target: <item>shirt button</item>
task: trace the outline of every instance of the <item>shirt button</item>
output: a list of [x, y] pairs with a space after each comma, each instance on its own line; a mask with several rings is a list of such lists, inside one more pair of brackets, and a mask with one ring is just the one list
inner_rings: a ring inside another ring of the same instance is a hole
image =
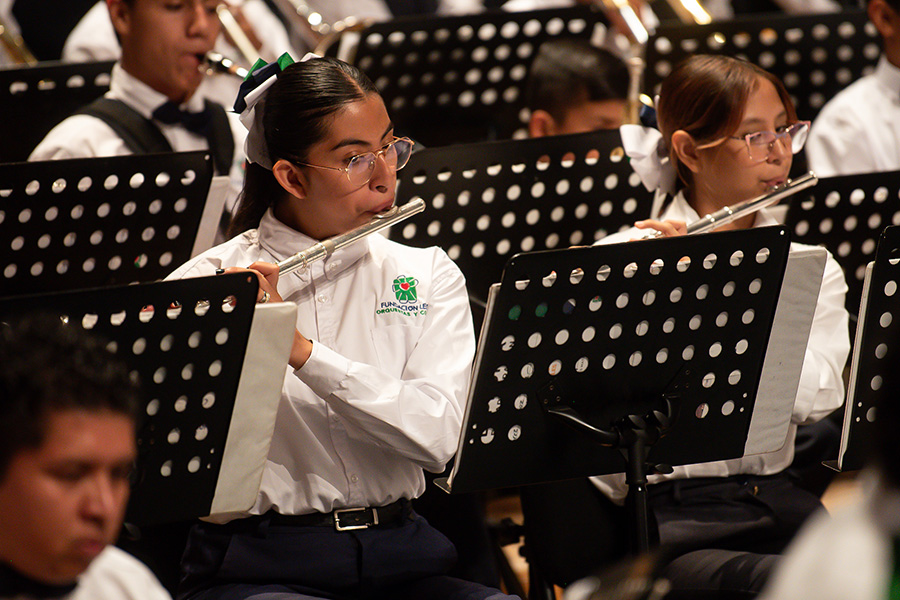
[[358, 482], [358, 477], [354, 474], [355, 475], [351, 475], [350, 480], [353, 484], [354, 483]]
[[321, 294], [317, 295], [316, 299], [319, 303], [323, 303], [327, 302], [328, 298], [325, 294]]

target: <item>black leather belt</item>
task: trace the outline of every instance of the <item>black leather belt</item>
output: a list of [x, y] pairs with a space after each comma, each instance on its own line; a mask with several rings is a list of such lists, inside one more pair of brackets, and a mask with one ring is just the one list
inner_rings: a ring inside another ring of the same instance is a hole
[[269, 513], [270, 524], [275, 525], [302, 527], [309, 526], [329, 526], [341, 531], [364, 529], [375, 526], [394, 524], [410, 514], [411, 509], [409, 500], [404, 498], [382, 507], [354, 507], [337, 509], [329, 513], [313, 513], [301, 515], [284, 515], [276, 513]]

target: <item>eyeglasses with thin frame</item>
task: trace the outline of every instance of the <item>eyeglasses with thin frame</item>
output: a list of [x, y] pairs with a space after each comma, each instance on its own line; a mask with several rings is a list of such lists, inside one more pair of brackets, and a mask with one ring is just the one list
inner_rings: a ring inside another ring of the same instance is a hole
[[788, 140], [793, 155], [797, 153], [803, 148], [809, 132], [810, 121], [800, 121], [778, 128], [777, 132], [767, 131], [761, 131], [737, 137], [731, 136], [730, 139], [741, 140], [746, 143], [749, 159], [761, 162], [767, 158], [776, 140]]
[[383, 157], [388, 167], [395, 172], [403, 168], [407, 164], [415, 141], [405, 138], [395, 138], [390, 142], [377, 151], [364, 153], [351, 157], [346, 167], [334, 167], [296, 162], [297, 165], [336, 171], [345, 173], [351, 185], [361, 187], [369, 183], [374, 173], [376, 161], [379, 156]]

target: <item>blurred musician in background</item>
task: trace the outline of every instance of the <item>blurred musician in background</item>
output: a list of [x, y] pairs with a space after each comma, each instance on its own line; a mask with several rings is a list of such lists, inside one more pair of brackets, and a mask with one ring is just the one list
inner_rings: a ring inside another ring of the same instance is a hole
[[820, 177], [882, 171], [890, 171], [900, 169], [900, 85], [900, 0], [869, 0], [867, 7], [869, 18], [882, 37], [883, 51], [874, 73], [863, 77], [839, 93], [824, 106], [813, 124], [807, 149], [807, 156], [810, 168]]
[[[692, 597], [702, 589], [714, 595], [703, 597], [748, 598], [760, 590], [780, 553], [806, 518], [822, 506], [818, 497], [797, 485], [786, 471], [793, 461], [797, 426], [818, 421], [842, 405], [844, 394], [842, 371], [850, 350], [847, 312], [844, 307], [847, 288], [840, 266], [829, 253], [807, 346], [787, 441], [779, 451], [738, 459], [676, 467], [672, 475], [650, 475], [649, 505], [657, 523], [660, 545], [694, 550], [675, 558], [663, 573], [677, 590], [672, 597]], [[657, 109], [660, 131], [634, 127], [647, 137], [640, 154], [627, 139], [625, 145], [636, 171], [646, 180], [654, 177], [668, 192], [677, 192], [660, 219], [639, 222], [636, 228], [604, 238], [600, 243], [628, 241], [654, 229], [668, 236], [685, 233], [685, 225], [719, 209], [763, 194], [786, 182], [794, 154], [801, 148], [808, 123], [799, 121], [788, 94], [780, 80], [748, 62], [729, 57], [696, 55], [679, 64], [662, 83]], [[593, 478], [599, 489], [620, 503], [626, 494], [623, 474]], [[765, 209], [726, 225], [721, 229], [741, 229], [778, 224]], [[669, 166], [660, 165], [658, 149], [664, 149]]]
[[245, 136], [236, 116], [227, 114], [223, 106], [196, 93], [205, 76], [203, 66], [205, 54], [213, 49], [220, 32], [220, 25], [216, 13], [217, 0], [107, 0], [109, 14], [122, 46], [122, 55], [113, 68], [109, 91], [103, 98], [80, 110], [52, 129], [31, 154], [30, 160], [44, 160], [179, 151], [210, 150], [217, 175], [230, 175], [232, 188], [231, 198], [226, 201], [226, 211], [231, 209], [243, 181], [243, 153], [239, 152]]
[[[865, 467], [859, 476], [861, 493], [845, 505], [838, 508], [830, 515], [823, 510], [808, 522], [788, 549], [761, 598], [768, 600], [879, 600], [896, 598], [900, 589], [900, 471], [896, 468], [900, 461], [900, 438], [896, 435], [900, 425], [900, 404], [895, 396], [889, 394], [876, 407], [877, 415], [868, 448]], [[899, 341], [895, 336], [887, 342], [893, 348]]]
[[280, 277], [276, 263], [322, 240], [361, 226], [394, 204], [396, 172], [407, 163], [413, 142], [393, 136], [394, 126], [374, 85], [358, 69], [333, 58], [313, 58], [289, 65], [283, 60], [254, 71], [234, 106], [249, 129], [246, 152], [250, 163], [239, 210], [231, 227], [237, 236], [189, 261], [169, 277], [178, 278], [211, 275], [220, 267], [229, 272], [248, 268], [260, 278], [259, 301], [295, 302], [300, 312], [271, 447], [255, 507], [227, 522], [194, 525], [185, 551], [179, 597], [227, 600], [250, 598], [505, 598], [498, 590], [443, 576], [456, 560], [453, 545], [410, 508], [410, 501], [425, 490], [424, 469], [439, 473], [456, 451], [475, 343], [464, 276], [442, 250], [409, 248], [375, 234], [365, 237], [302, 270]]
[[559, 39], [544, 42], [540, 47], [530, 69], [526, 87], [526, 103], [531, 112], [528, 129], [530, 137], [541, 137], [619, 128], [625, 120], [629, 80], [628, 68], [620, 58], [607, 50], [594, 47], [587, 40], [573, 39]]
[[17, 317], [13, 322], [0, 324], [0, 597], [22, 600], [56, 598], [63, 600], [169, 600], [169, 596], [147, 567], [113, 545], [121, 526], [130, 487], [129, 475], [136, 456], [135, 432], [139, 398], [125, 366], [96, 339], [78, 325], [63, 325], [57, 315], [42, 314]]
[[[293, 52], [286, 29], [276, 15], [271, 11], [263, 0], [245, 0], [238, 4], [225, 3], [243, 32], [254, 47], [254, 56], [245, 57], [225, 30], [217, 37], [213, 50], [234, 61], [248, 70], [259, 57], [269, 63], [285, 52]], [[99, 1], [89, 10], [72, 31], [63, 46], [62, 59], [71, 62], [118, 60], [121, 54], [121, 48], [117, 39], [117, 35], [104, 1]], [[222, 75], [204, 78], [197, 92], [199, 96], [213, 100], [227, 107], [232, 104], [240, 82], [239, 78]]]

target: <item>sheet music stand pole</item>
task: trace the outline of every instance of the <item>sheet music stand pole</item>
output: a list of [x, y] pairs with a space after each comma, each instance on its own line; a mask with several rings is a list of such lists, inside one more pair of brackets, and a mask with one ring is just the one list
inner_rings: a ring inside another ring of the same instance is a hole
[[633, 526], [630, 532], [629, 550], [636, 555], [649, 551], [651, 538], [649, 525], [650, 519], [648, 504], [648, 473], [672, 473], [672, 468], [667, 465], [652, 465], [647, 462], [649, 448], [670, 428], [674, 410], [673, 397], [666, 398], [666, 414], [656, 410], [645, 416], [629, 415], [617, 422], [612, 430], [604, 430], [588, 423], [571, 407], [564, 405], [562, 397], [553, 393], [556, 387], [551, 384], [548, 388], [550, 395], [542, 398], [542, 405], [546, 407], [546, 412], [561, 419], [568, 425], [582, 432], [599, 445], [619, 449], [627, 463], [625, 474], [628, 491], [625, 503]]

